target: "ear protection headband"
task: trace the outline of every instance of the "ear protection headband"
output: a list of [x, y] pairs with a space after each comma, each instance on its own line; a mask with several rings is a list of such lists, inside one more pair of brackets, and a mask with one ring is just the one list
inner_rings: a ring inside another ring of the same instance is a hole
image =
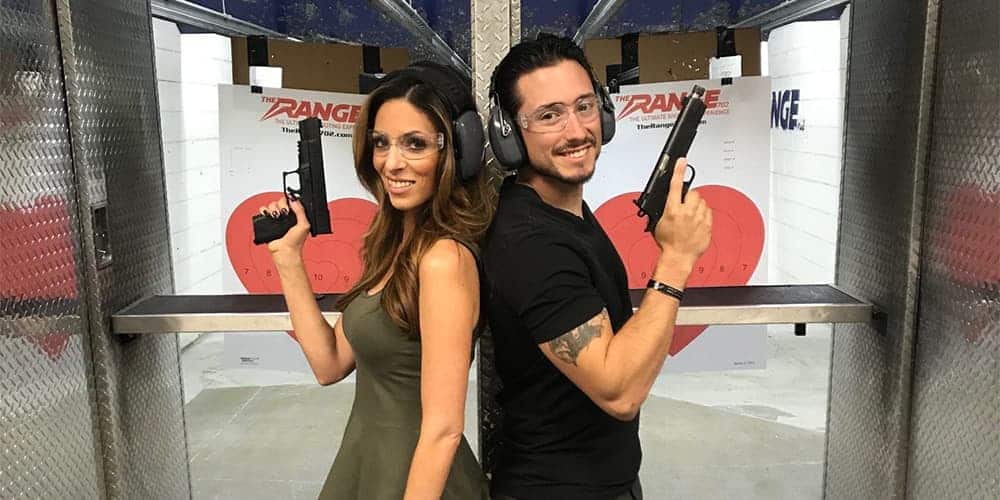
[[[491, 148], [497, 161], [508, 170], [516, 170], [529, 160], [517, 120], [504, 110], [501, 105], [496, 85], [497, 70], [498, 66], [494, 71], [491, 79], [490, 92], [490, 105], [488, 129]], [[599, 103], [602, 141], [602, 145], [606, 144], [614, 138], [616, 124], [614, 104], [605, 88], [596, 79], [592, 73], [588, 72]]]
[[485, 141], [482, 123], [476, 108], [469, 84], [457, 71], [449, 67], [430, 62], [417, 62], [394, 73], [391, 78], [410, 77], [428, 85], [435, 91], [448, 108], [452, 122], [452, 143], [456, 160], [457, 174], [460, 181], [466, 181], [476, 176], [482, 168]]

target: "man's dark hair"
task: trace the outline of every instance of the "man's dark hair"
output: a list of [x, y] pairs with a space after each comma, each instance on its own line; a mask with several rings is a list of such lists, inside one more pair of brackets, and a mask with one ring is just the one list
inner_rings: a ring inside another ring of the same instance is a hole
[[536, 39], [524, 41], [514, 46], [495, 68], [492, 80], [492, 90], [498, 98], [500, 107], [512, 117], [516, 116], [518, 110], [523, 103], [521, 96], [516, 93], [516, 83], [520, 77], [537, 69], [552, 66], [566, 60], [571, 60], [580, 64], [587, 72], [593, 82], [593, 70], [585, 55], [584, 51], [569, 38], [540, 32]]

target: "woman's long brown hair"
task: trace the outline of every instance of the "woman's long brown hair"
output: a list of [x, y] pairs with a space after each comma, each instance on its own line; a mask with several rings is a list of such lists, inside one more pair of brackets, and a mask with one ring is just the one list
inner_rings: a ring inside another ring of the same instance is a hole
[[[457, 177], [449, 109], [431, 87], [416, 79], [398, 78], [379, 87], [371, 93], [360, 113], [353, 132], [353, 146], [356, 172], [360, 182], [378, 203], [378, 211], [364, 238], [363, 255], [363, 272], [357, 283], [341, 299], [339, 303], [341, 311], [353, 300], [379, 283], [387, 274], [391, 276], [381, 295], [381, 305], [393, 322], [412, 337], [419, 337], [418, 265], [425, 252], [439, 239], [449, 238], [477, 246], [490, 223], [496, 201], [495, 191], [489, 184], [484, 167], [474, 178], [461, 182]], [[372, 148], [368, 136], [379, 108], [386, 102], [395, 99], [404, 99], [423, 112], [445, 137], [445, 145], [441, 151], [435, 177], [436, 187], [429, 200], [416, 209], [415, 226], [404, 242], [403, 235], [403, 213], [392, 206], [380, 177], [373, 164]]]

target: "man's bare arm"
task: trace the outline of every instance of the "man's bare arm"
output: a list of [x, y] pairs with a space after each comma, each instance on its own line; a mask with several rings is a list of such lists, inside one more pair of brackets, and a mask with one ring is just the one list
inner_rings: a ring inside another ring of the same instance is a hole
[[665, 361], [673, 335], [674, 324], [679, 303], [674, 299], [655, 291], [647, 291], [638, 310], [615, 335], [607, 311], [603, 310], [591, 319], [561, 336], [540, 345], [541, 349], [554, 365], [608, 414], [621, 420], [632, 420], [648, 394]]

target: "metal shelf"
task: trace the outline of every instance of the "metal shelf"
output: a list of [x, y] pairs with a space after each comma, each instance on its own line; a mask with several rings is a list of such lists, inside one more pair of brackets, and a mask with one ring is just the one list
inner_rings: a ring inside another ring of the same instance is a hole
[[[874, 309], [872, 304], [855, 298], [830, 285], [754, 285], [750, 286], [688, 288], [678, 314], [677, 325], [766, 324], [851, 323], [872, 321]], [[158, 295], [143, 300], [113, 315], [112, 328], [116, 334], [144, 334], [148, 333], [285, 331], [293, 329], [282, 295]], [[331, 325], [340, 315], [335, 306], [340, 295], [318, 295], [320, 308]], [[631, 290], [633, 304], [638, 306], [646, 290]]]
[[[855, 323], [871, 321], [874, 310], [873, 304], [855, 298], [831, 285], [755, 285], [747, 286], [690, 288], [685, 291], [685, 298], [678, 313], [677, 325], [778, 324], [836, 323]], [[631, 290], [632, 303], [637, 306], [646, 290]]]

